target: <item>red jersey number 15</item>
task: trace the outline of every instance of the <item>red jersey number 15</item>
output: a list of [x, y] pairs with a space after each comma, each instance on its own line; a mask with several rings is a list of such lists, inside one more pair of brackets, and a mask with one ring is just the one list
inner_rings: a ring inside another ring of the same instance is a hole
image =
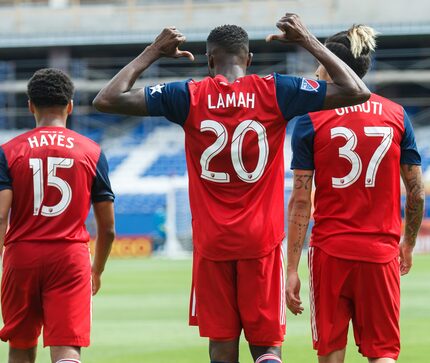
[[38, 158], [29, 158], [29, 165], [33, 172], [34, 209], [33, 210], [33, 215], [38, 215], [40, 214], [46, 217], [52, 217], [57, 216], [64, 212], [71, 202], [72, 196], [72, 190], [69, 184], [64, 180], [56, 176], [57, 168], [70, 168], [74, 165], [74, 160], [69, 158], [53, 157], [47, 157], [47, 186], [55, 187], [61, 192], [61, 200], [56, 205], [50, 206], [42, 205], [44, 195], [43, 160]]

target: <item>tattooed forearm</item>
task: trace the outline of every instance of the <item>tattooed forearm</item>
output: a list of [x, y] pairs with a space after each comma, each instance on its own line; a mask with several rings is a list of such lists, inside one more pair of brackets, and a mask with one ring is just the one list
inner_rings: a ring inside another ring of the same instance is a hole
[[421, 167], [414, 165], [407, 165], [407, 171], [403, 167], [403, 179], [407, 190], [405, 212], [405, 232], [404, 241], [411, 246], [415, 245], [419, 229], [423, 218], [425, 194], [422, 179]]
[[305, 190], [309, 190], [312, 186], [312, 182], [313, 176], [311, 175], [295, 175], [294, 178], [294, 188], [296, 189], [300, 189], [304, 188]]
[[288, 237], [287, 260], [287, 274], [293, 271], [297, 271], [301, 255], [302, 248], [306, 235], [309, 223], [312, 202], [311, 201], [313, 171], [301, 170], [302, 171], [294, 170], [294, 185], [288, 206]]
[[[294, 214], [290, 215], [288, 220], [289, 230], [297, 237], [293, 240], [292, 244], [288, 243], [288, 253], [292, 252], [294, 254], [301, 254], [301, 252], [306, 235], [309, 223], [310, 216], [305, 214]], [[293, 229], [296, 231], [291, 231]]]

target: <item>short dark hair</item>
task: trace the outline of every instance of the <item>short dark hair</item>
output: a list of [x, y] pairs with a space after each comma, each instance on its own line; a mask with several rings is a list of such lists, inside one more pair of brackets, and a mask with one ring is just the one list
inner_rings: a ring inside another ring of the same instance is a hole
[[70, 78], [63, 71], [52, 68], [46, 68], [36, 71], [29, 81], [27, 87], [27, 94], [31, 102], [37, 107], [66, 106], [72, 99], [74, 91], [74, 86]]
[[371, 64], [371, 55], [376, 46], [376, 32], [370, 27], [363, 25], [353, 25], [349, 30], [340, 32], [328, 38], [325, 43], [326, 47], [342, 60], [361, 78], [365, 76], [369, 69]]
[[211, 31], [207, 39], [207, 45], [215, 45], [220, 47], [226, 52], [230, 54], [238, 54], [241, 50], [249, 52], [249, 38], [247, 33], [242, 27], [235, 25], [223, 25], [215, 28]]

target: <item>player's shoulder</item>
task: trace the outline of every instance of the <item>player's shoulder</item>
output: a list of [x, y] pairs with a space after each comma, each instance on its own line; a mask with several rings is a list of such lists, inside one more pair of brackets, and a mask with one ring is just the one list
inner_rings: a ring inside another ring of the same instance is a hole
[[150, 98], [156, 98], [162, 96], [168, 95], [172, 96], [186, 92], [187, 93], [189, 89], [188, 88], [189, 84], [199, 84], [191, 78], [190, 79], [174, 81], [156, 84], [145, 87], [145, 91]]
[[73, 142], [77, 144], [79, 144], [80, 148], [84, 151], [92, 151], [100, 153], [99, 152], [101, 151], [101, 147], [97, 142], [86, 136], [73, 130], [69, 129], [65, 129], [65, 133], [68, 137], [73, 138]]
[[381, 117], [385, 118], [388, 122], [398, 126], [403, 129], [405, 125], [405, 122], [408, 117], [405, 110], [403, 106], [389, 99], [377, 94], [373, 93], [367, 102], [375, 104], [380, 104], [382, 110]]
[[336, 113], [336, 109], [332, 109], [330, 110], [322, 110], [318, 111], [310, 112], [304, 115], [297, 117], [297, 124], [301, 125], [302, 124], [311, 125], [316, 131], [325, 125], [329, 125], [332, 123], [338, 118], [338, 114]]
[[399, 104], [387, 98], [375, 93], [372, 93], [370, 99], [366, 102], [372, 102], [372, 101], [376, 102], [380, 102], [384, 104], [384, 106], [386, 106], [390, 107], [394, 109], [398, 109], [403, 110], [403, 107]]
[[162, 93], [166, 91], [173, 92], [179, 92], [183, 91], [187, 92], [189, 90], [189, 86], [192, 85], [196, 85], [200, 83], [202, 81], [197, 81], [191, 78], [188, 79], [173, 81], [165, 83], [150, 87], [149, 88], [151, 92], [158, 92]]
[[33, 134], [35, 133], [35, 129], [31, 129], [23, 132], [13, 137], [2, 145], [3, 148], [3, 146], [6, 147], [15, 145], [25, 140]]

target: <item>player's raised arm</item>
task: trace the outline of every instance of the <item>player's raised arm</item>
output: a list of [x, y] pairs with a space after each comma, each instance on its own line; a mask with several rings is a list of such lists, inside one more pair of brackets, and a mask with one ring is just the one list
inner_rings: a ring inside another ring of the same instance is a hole
[[265, 39], [268, 41], [276, 40], [289, 43], [296, 43], [309, 51], [326, 69], [334, 83], [327, 84], [327, 90], [325, 99], [323, 109], [328, 109], [363, 103], [368, 100], [371, 94], [369, 90], [363, 82], [355, 73], [352, 69], [323, 45], [304, 25], [298, 15], [288, 13], [275, 24], [283, 33], [270, 35]]
[[421, 166], [415, 165], [401, 164], [401, 172], [403, 181], [406, 188], [405, 223], [405, 231], [403, 239], [400, 245], [400, 266], [401, 274], [403, 275], [407, 274], [412, 266], [412, 253], [415, 245], [418, 232], [423, 218], [425, 198], [425, 194], [424, 185], [422, 181], [422, 173]]
[[141, 116], [148, 116], [148, 111], [146, 106], [145, 93], [142, 89], [134, 89], [132, 88], [140, 75], [153, 63], [161, 57], [179, 58], [184, 56], [194, 61], [194, 56], [189, 51], [182, 51], [177, 48], [187, 39], [174, 27], [164, 28], [153, 43], [147, 47], [141, 54], [128, 64], [101, 90], [93, 101], [94, 108], [102, 112]]

